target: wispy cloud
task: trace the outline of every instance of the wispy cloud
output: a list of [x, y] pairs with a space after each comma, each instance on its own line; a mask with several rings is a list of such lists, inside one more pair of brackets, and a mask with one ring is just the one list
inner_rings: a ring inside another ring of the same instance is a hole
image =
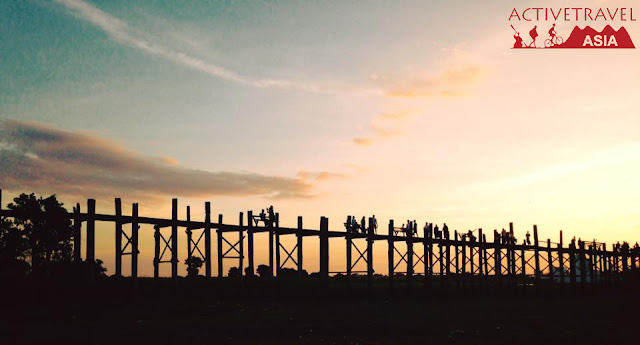
[[412, 117], [415, 112], [406, 110], [405, 111], [391, 112], [384, 113], [373, 117], [370, 126], [368, 135], [354, 138], [353, 141], [356, 145], [365, 146], [369, 146], [379, 139], [385, 139], [404, 134], [406, 121]]
[[464, 96], [466, 92], [467, 87], [483, 79], [489, 72], [485, 69], [476, 65], [468, 65], [447, 69], [435, 74], [431, 74], [419, 75], [401, 79], [393, 78], [388, 78], [382, 81], [387, 84], [386, 91], [386, 95], [390, 97], [413, 98], [440, 98]]
[[[381, 76], [376, 74], [371, 77], [372, 81], [382, 90], [384, 95], [389, 99], [410, 101], [415, 100], [451, 98], [465, 96], [469, 87], [483, 79], [489, 73], [486, 69], [474, 64], [464, 63], [448, 64], [438, 72], [427, 74], [414, 74], [410, 76], [398, 77]], [[401, 135], [405, 132], [407, 121], [416, 114], [416, 110], [403, 110], [394, 112], [389, 112], [377, 115], [372, 118], [366, 134], [354, 138], [353, 143], [359, 146], [370, 146], [377, 141]]]
[[634, 142], [628, 144], [599, 151], [584, 159], [554, 164], [543, 167], [541, 169], [519, 175], [506, 177], [493, 181], [485, 181], [471, 185], [470, 187], [475, 189], [482, 188], [490, 189], [501, 188], [510, 189], [534, 184], [550, 180], [584, 172], [585, 171], [602, 167], [634, 161], [640, 161], [640, 142]]
[[82, 0], [54, 0], [69, 10], [73, 15], [98, 27], [119, 43], [139, 50], [151, 55], [157, 56], [194, 70], [202, 72], [214, 77], [249, 86], [261, 88], [276, 88], [301, 90], [310, 92], [327, 93], [341, 92], [346, 90], [372, 92], [376, 90], [363, 90], [347, 85], [338, 85], [320, 82], [305, 82], [281, 79], [266, 79], [250, 77], [216, 64], [204, 60], [167, 46], [157, 43], [133, 28], [124, 21], [114, 17], [89, 3]]
[[211, 172], [187, 168], [170, 158], [159, 158], [140, 155], [125, 148], [113, 141], [86, 134], [57, 129], [40, 123], [5, 120], [0, 123], [0, 186], [8, 190], [19, 191], [32, 191], [83, 196], [126, 196], [152, 198], [166, 196], [204, 197], [215, 196], [263, 196], [275, 198], [304, 198], [312, 196], [313, 182], [321, 180], [324, 175], [320, 174], [312, 181], [301, 179], [241, 172]]
[[345, 174], [326, 171], [308, 171], [302, 170], [298, 172], [298, 177], [304, 181], [313, 182], [317, 182], [329, 180], [334, 179], [344, 179], [349, 177]]

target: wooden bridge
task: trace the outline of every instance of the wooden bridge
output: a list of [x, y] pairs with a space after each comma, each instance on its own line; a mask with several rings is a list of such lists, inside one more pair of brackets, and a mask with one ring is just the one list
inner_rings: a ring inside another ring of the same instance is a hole
[[[191, 220], [191, 208], [186, 206], [186, 219], [178, 219], [178, 199], [172, 199], [172, 215], [170, 219], [139, 216], [137, 203], [132, 204], [131, 215], [122, 214], [122, 200], [116, 197], [114, 214], [96, 214], [96, 200], [88, 199], [86, 212], [82, 212], [78, 203], [68, 215], [73, 223], [74, 260], [81, 261], [81, 237], [86, 236], [86, 261], [95, 261], [95, 222], [113, 222], [115, 233], [115, 276], [122, 276], [122, 257], [131, 255], [131, 277], [138, 277], [138, 242], [140, 225], [147, 224], [154, 226], [154, 277], [159, 277], [159, 267], [164, 264], [171, 265], [171, 277], [178, 278], [178, 232], [181, 228], [187, 231], [187, 259], [197, 254], [203, 259], [206, 277], [212, 277], [212, 232], [215, 232], [217, 243], [217, 270], [219, 278], [224, 275], [223, 262], [233, 261], [242, 276], [244, 267], [249, 272], [255, 273], [254, 234], [267, 232], [269, 250], [268, 265], [271, 275], [277, 277], [289, 262], [301, 277], [303, 273], [303, 239], [314, 235], [319, 238], [320, 278], [325, 282], [333, 272], [329, 271], [329, 238], [343, 238], [346, 242], [346, 272], [342, 272], [350, 279], [354, 274], [365, 273], [369, 287], [374, 275], [373, 245], [387, 245], [388, 282], [393, 285], [400, 275], [409, 287], [418, 279], [424, 280], [424, 286], [431, 286], [436, 279], [440, 285], [452, 278], [459, 284], [461, 277], [485, 278], [477, 281], [493, 281], [496, 285], [515, 284], [566, 286], [572, 287], [590, 285], [611, 286], [628, 272], [640, 268], [640, 250], [636, 247], [615, 245], [608, 251], [606, 243], [572, 241], [565, 247], [561, 230], [558, 243], [539, 241], [537, 227], [533, 226], [533, 242], [515, 243], [513, 223], [509, 224], [508, 236], [502, 236], [494, 230], [492, 243], [488, 241], [482, 229], [477, 230], [477, 240], [453, 232], [453, 238], [436, 238], [426, 229], [421, 237], [411, 231], [398, 232], [393, 220], [389, 221], [387, 234], [378, 234], [373, 227], [357, 232], [345, 222], [345, 231], [329, 230], [329, 219], [321, 216], [319, 229], [303, 228], [303, 218], [299, 217], [295, 228], [281, 227], [277, 212], [267, 221], [249, 211], [246, 216], [240, 211], [238, 224], [224, 224], [222, 214], [213, 223], [210, 203], [206, 201], [204, 220]], [[288, 248], [280, 242], [282, 236], [296, 236], [294, 248]], [[16, 217], [13, 211], [0, 209], [0, 217]], [[366, 264], [366, 271], [354, 271], [359, 262]], [[406, 266], [406, 271], [397, 272], [399, 266]], [[0, 205], [2, 205], [2, 193], [0, 189]], [[369, 225], [376, 221], [369, 217]], [[413, 249], [421, 247], [420, 254]]]

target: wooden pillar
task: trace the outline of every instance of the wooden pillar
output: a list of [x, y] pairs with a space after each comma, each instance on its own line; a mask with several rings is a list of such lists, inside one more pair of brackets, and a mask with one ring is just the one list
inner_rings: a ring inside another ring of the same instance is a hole
[[463, 277], [467, 272], [466, 271], [466, 270], [467, 254], [467, 247], [466, 238], [461, 240], [461, 251], [462, 255], [461, 260], [461, 273]]
[[475, 273], [474, 264], [474, 244], [469, 238], [469, 242], [466, 242], [467, 244], [469, 254], [469, 258], [470, 268], [469, 272], [472, 277]]
[[87, 232], [86, 255], [86, 261], [91, 262], [95, 262], [95, 219], [96, 201], [93, 199], [89, 199], [87, 207]]
[[122, 224], [122, 207], [120, 198], [115, 198], [115, 260], [115, 275], [119, 277], [122, 276], [122, 231], [123, 233]]
[[[432, 244], [432, 240], [430, 234], [428, 233], [428, 229], [424, 229], [423, 240], [424, 264], [425, 287], [430, 287], [431, 281], [432, 283], [433, 269], [432, 261], [433, 259]], [[427, 227], [429, 226], [427, 223]]]
[[604, 257], [602, 249], [598, 248], [597, 254], [598, 260], [599, 282], [601, 285], [604, 281], [605, 268], [604, 263]]
[[388, 271], [390, 286], [393, 287], [394, 271], [394, 221], [390, 219], [388, 229]]
[[477, 243], [478, 247], [478, 275], [481, 276], [483, 275], [483, 261], [484, 259], [483, 254], [484, 250], [483, 239], [483, 233], [482, 228], [480, 228], [478, 234], [478, 239]]
[[538, 236], [537, 225], [533, 225], [534, 239], [534, 251], [535, 259], [534, 257], [535, 267], [535, 277], [536, 285], [537, 287], [540, 283], [540, 270], [539, 249], [539, 240]]
[[560, 286], [563, 287], [564, 285], [564, 257], [563, 238], [563, 234], [561, 230], [560, 233], [558, 246], [557, 253], [559, 260], [558, 259], [559, 270], [559, 274]]
[[218, 277], [222, 278], [224, 274], [223, 257], [224, 252], [223, 249], [223, 215], [219, 213], [218, 220], [218, 225], [216, 230], [217, 240], [217, 261]]
[[[374, 239], [373, 241], [374, 229], [371, 225], [367, 231], [367, 284], [368, 288], [372, 288], [373, 274], [374, 273], [373, 266], [373, 245]], [[373, 224], [373, 218], [369, 218], [369, 225]]]
[[273, 220], [269, 219], [268, 229], [269, 243], [269, 254], [268, 258], [269, 262], [268, 261], [269, 269], [269, 274], [272, 278], [274, 275], [274, 237]]
[[244, 231], [243, 216], [244, 216], [243, 212], [239, 212], [239, 242], [238, 246], [239, 250], [239, 275], [242, 276], [244, 275]]
[[410, 225], [407, 235], [406, 241], [407, 251], [406, 255], [407, 257], [407, 279], [408, 287], [412, 289], [413, 281], [413, 258], [414, 254], [413, 247], [413, 229]]
[[154, 268], [154, 278], [158, 278], [159, 276], [160, 253], [160, 226], [155, 224], [154, 229], [154, 258], [153, 262]]
[[210, 202], [205, 202], [205, 214], [204, 227], [203, 232], [204, 230], [205, 250], [205, 256], [204, 260], [205, 266], [205, 276], [210, 279], [212, 271], [211, 252], [211, 206]]
[[526, 273], [526, 260], [525, 258], [526, 252], [524, 244], [521, 249], [521, 275], [523, 279], [523, 289], [526, 285], [524, 284], [526, 281], [527, 276]]
[[593, 288], [594, 287], [596, 283], [596, 276], [595, 272], [597, 268], [597, 265], [596, 256], [597, 258], [595, 245], [593, 245], [589, 247], [589, 262], [590, 260], [589, 268], [590, 284]]
[[297, 230], [296, 234], [297, 240], [297, 255], [298, 273], [301, 278], [303, 275], [303, 218], [300, 216], [298, 216], [297, 223]]
[[252, 211], [248, 211], [248, 224], [247, 235], [248, 239], [247, 244], [248, 248], [248, 271], [251, 272], [251, 276], [256, 274], [254, 264], [254, 229], [253, 231], [254, 224], [253, 215]]
[[204, 274], [206, 278], [211, 278], [211, 203], [207, 201], [204, 204], [204, 229], [201, 231], [204, 231]]
[[455, 257], [454, 268], [457, 281], [459, 282], [460, 265], [459, 258], [460, 257], [459, 252], [460, 252], [458, 242], [458, 234], [457, 230], [454, 230], [454, 237], [453, 248], [454, 246]]
[[135, 279], [138, 275], [138, 257], [139, 251], [138, 240], [139, 236], [138, 209], [138, 203], [132, 203], [131, 234], [131, 244], [132, 248], [131, 261], [131, 276]]
[[554, 282], [553, 279], [554, 275], [553, 268], [553, 263], [552, 265], [553, 260], [553, 256], [550, 239], [547, 239], [547, 258], [549, 270], [549, 278], [552, 283]]
[[604, 266], [603, 271], [603, 277], [605, 286], [608, 286], [610, 282], [610, 264], [608, 259], [608, 255], [606, 247], [606, 243], [603, 244], [602, 254], [603, 266]]
[[349, 284], [351, 284], [352, 264], [352, 232], [351, 228], [352, 220], [352, 216], [347, 216], [347, 222], [345, 238], [346, 242], [346, 268], [347, 276]]
[[280, 239], [280, 234], [278, 221], [279, 215], [280, 214], [276, 213], [276, 227], [272, 230], [274, 230], [275, 244], [275, 259], [276, 264], [275, 268], [276, 276], [279, 276], [281, 268], [281, 251], [280, 246], [281, 248]]
[[321, 217], [319, 238], [320, 240], [320, 271], [322, 280], [325, 285], [328, 283], [329, 269], [329, 255], [328, 218], [324, 217]]
[[193, 248], [192, 247], [193, 236], [190, 221], [191, 221], [190, 212], [190, 206], [187, 206], [186, 211], [186, 217], [188, 225], [186, 230], [187, 240], [187, 259], [191, 259], [192, 255]]
[[494, 230], [494, 245], [495, 247], [494, 252], [494, 256], [495, 264], [494, 268], [496, 279], [498, 286], [502, 285], [501, 284], [502, 267], [501, 248], [501, 240], [497, 240], [497, 232], [498, 231]]
[[486, 235], [483, 234], [481, 237], [482, 245], [482, 255], [484, 267], [484, 274], [488, 276], [489, 274], [488, 259], [487, 252], [487, 248]]
[[74, 237], [73, 241], [74, 249], [74, 262], [78, 262], [82, 261], [81, 254], [81, 247], [82, 221], [80, 218], [80, 205], [81, 204], [77, 203], [73, 210], [74, 212], [74, 225], [73, 223], [74, 231]]
[[576, 275], [575, 254], [576, 248], [574, 242], [570, 242], [572, 243], [569, 245], [569, 249], [570, 271], [570, 280], [571, 288], [575, 290], [576, 286]]
[[445, 257], [443, 248], [443, 244], [444, 240], [443, 239], [439, 239], [438, 245], [439, 257], [439, 274], [441, 277], [441, 279], [444, 275], [445, 270], [444, 265], [444, 261]]
[[509, 235], [510, 233], [509, 244], [508, 249], [509, 253], [510, 273], [511, 275], [515, 276], [515, 261], [514, 230], [513, 224], [511, 221], [509, 224]]
[[178, 215], [178, 199], [173, 197], [172, 202], [172, 215], [171, 238], [171, 272], [172, 278], [178, 277]]

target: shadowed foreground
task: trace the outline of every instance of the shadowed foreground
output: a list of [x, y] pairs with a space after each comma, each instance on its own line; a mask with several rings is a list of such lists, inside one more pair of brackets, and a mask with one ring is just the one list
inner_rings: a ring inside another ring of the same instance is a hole
[[117, 343], [232, 344], [436, 344], [459, 343], [484, 344], [595, 344], [633, 342], [637, 334], [637, 319], [633, 314], [640, 308], [640, 298], [627, 291], [609, 292], [602, 294], [587, 293], [578, 297], [566, 295], [551, 298], [527, 296], [469, 296], [462, 290], [452, 290], [449, 296], [434, 298], [415, 297], [405, 298], [406, 291], [397, 290], [394, 298], [357, 292], [327, 295], [317, 290], [304, 290], [292, 297], [254, 290], [242, 299], [237, 292], [219, 286], [197, 286], [185, 281], [177, 285], [168, 280], [161, 282], [143, 279], [134, 291], [129, 285], [130, 281], [101, 281], [80, 287], [51, 284], [46, 287], [37, 284], [11, 291], [12, 296], [3, 303], [7, 308], [2, 317], [2, 344], [33, 343], [113, 344]]

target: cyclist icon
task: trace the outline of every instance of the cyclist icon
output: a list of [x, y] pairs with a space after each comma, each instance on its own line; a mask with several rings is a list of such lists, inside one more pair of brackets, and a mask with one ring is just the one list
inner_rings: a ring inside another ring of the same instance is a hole
[[555, 22], [551, 28], [550, 28], [548, 32], [550, 36], [550, 38], [546, 40], [545, 39], [544, 45], [545, 43], [545, 48], [547, 48], [559, 45], [563, 43], [563, 38], [557, 35], [556, 31], [555, 30]]

